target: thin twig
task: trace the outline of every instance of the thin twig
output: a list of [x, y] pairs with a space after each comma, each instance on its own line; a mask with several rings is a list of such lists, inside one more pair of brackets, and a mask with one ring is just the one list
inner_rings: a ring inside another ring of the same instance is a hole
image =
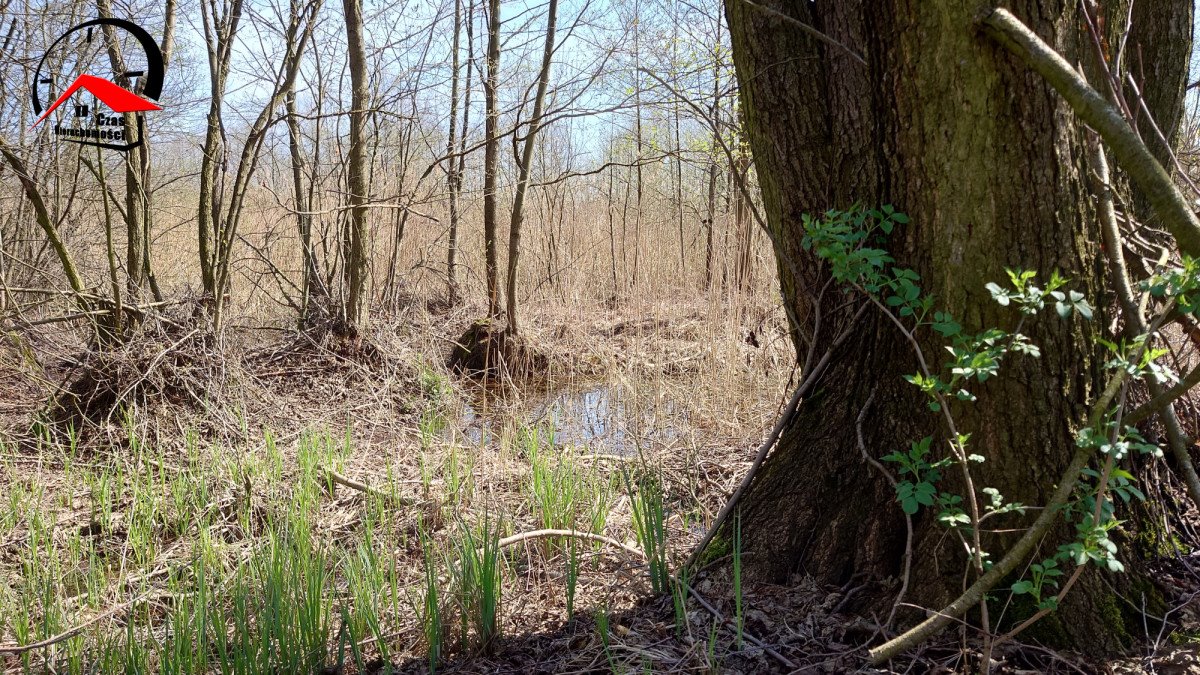
[[791, 421], [802, 399], [819, 380], [834, 353], [849, 336], [853, 327], [865, 312], [869, 305], [864, 302], [847, 327], [830, 346], [813, 369], [804, 376], [775, 425], [759, 448], [754, 461], [739, 485], [721, 510], [701, 541], [697, 545], [684, 564], [684, 568], [692, 568], [744, 494], [785, 428]]

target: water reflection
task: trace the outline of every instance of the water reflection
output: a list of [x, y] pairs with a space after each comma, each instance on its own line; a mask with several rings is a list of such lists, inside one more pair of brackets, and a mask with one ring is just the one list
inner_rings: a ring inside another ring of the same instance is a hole
[[585, 447], [594, 452], [627, 455], [636, 454], [639, 444], [668, 441], [679, 435], [679, 430], [687, 421], [687, 412], [663, 395], [638, 395], [621, 385], [593, 384], [551, 388], [547, 391], [524, 393], [522, 400], [515, 402], [491, 390], [481, 389], [472, 393], [457, 424], [459, 432], [474, 444], [491, 444], [508, 425], [538, 426], [553, 434], [553, 444], [560, 446]]

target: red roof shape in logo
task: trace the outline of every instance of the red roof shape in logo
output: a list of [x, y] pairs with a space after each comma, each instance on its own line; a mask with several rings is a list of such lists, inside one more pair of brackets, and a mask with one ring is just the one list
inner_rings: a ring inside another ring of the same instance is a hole
[[35, 127], [79, 89], [84, 88], [116, 113], [123, 113], [161, 110], [160, 106], [129, 91], [107, 80], [87, 74], [81, 74], [53, 104], [49, 106], [33, 125]]

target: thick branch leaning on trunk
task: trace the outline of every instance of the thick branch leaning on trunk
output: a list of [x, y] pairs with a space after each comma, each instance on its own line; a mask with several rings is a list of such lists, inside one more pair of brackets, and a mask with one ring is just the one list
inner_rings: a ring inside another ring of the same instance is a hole
[[[995, 9], [981, 19], [981, 25], [987, 33], [1033, 68], [1062, 95], [1077, 115], [1097, 132], [1111, 148], [1117, 160], [1144, 193], [1152, 207], [1175, 238], [1181, 250], [1190, 255], [1200, 255], [1200, 223], [1173, 182], [1118, 111], [1084, 81], [1063, 58], [1006, 9]], [[1054, 524], [1061, 506], [1067, 502], [1081, 472], [1094, 452], [1094, 448], [1078, 447], [1058, 483], [1057, 488], [1035, 522], [1003, 557], [952, 603], [911, 629], [869, 652], [870, 663], [878, 665], [915, 646], [937, 633], [974, 606], [1007, 575], [1017, 569]], [[1119, 371], [1109, 382], [1102, 396], [1091, 408], [1088, 424], [1094, 426], [1106, 410], [1124, 381], [1124, 371]]]
[[1077, 116], [1099, 133], [1111, 150], [1118, 164], [1145, 194], [1147, 201], [1176, 240], [1181, 251], [1192, 256], [1200, 257], [1200, 221], [1165, 169], [1160, 165], [1120, 112], [1092, 87], [1055, 51], [1006, 9], [994, 9], [980, 21], [984, 31], [1039, 73], [1069, 104]]

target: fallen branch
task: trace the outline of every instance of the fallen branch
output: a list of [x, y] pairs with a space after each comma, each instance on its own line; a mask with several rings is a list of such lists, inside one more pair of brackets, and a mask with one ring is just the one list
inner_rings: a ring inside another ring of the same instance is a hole
[[417, 503], [415, 499], [404, 497], [394, 496], [360, 482], [356, 481], [345, 476], [330, 468], [325, 468], [324, 472], [328, 480], [339, 485], [382, 499], [393, 499], [405, 505], [414, 505]]
[[626, 463], [639, 461], [637, 457], [614, 454], [595, 453], [575, 455], [575, 459], [579, 461], [611, 461], [621, 463]]
[[505, 548], [530, 539], [557, 537], [569, 537], [600, 542], [619, 548], [640, 558], [645, 558], [644, 552], [636, 548], [623, 543], [617, 540], [603, 535], [575, 530], [559, 529], [544, 529], [520, 533], [498, 540], [496, 548]]
[[66, 631], [46, 639], [25, 645], [0, 645], [0, 653], [15, 654], [22, 654], [27, 652], [45, 648], [68, 640], [91, 626], [132, 606], [148, 597], [155, 590], [149, 590], [132, 599], [113, 607]]

